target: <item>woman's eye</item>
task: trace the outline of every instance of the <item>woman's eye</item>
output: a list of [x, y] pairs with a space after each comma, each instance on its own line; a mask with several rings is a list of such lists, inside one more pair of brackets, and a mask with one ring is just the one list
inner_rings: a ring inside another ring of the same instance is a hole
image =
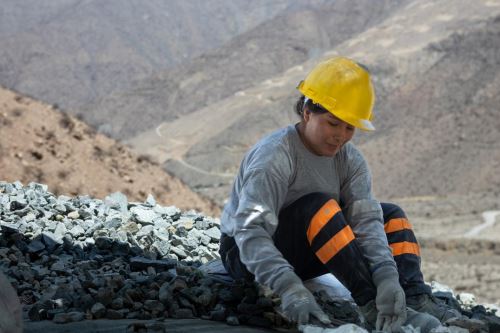
[[335, 127], [339, 125], [336, 123], [330, 123], [329, 122], [330, 126]]

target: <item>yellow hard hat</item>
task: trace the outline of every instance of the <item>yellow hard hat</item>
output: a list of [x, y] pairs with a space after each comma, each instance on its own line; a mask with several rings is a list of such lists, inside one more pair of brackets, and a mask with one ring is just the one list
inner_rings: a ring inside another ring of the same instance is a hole
[[372, 112], [375, 99], [374, 90], [371, 82], [369, 73], [362, 67], [350, 59], [343, 57], [334, 57], [321, 62], [314, 67], [304, 80], [300, 82], [297, 88], [303, 95], [310, 99], [315, 103], [320, 105], [336, 117], [357, 128], [369, 131], [376, 130], [372, 123]]

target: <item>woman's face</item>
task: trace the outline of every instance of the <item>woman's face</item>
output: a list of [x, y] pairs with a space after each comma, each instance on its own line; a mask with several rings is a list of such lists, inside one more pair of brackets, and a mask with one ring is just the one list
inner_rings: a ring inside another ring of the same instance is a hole
[[354, 126], [347, 123], [327, 112], [319, 114], [310, 112], [305, 110], [302, 122], [300, 126], [302, 139], [307, 148], [315, 154], [321, 156], [334, 156], [341, 148], [347, 142], [353, 137], [355, 130]]

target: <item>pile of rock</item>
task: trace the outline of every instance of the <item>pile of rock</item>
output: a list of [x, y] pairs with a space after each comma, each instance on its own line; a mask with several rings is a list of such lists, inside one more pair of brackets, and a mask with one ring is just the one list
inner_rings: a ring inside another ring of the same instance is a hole
[[72, 198], [64, 196], [54, 197], [44, 185], [32, 183], [25, 188], [19, 183], [0, 183], [2, 218], [2, 226], [8, 234], [10, 230], [24, 234], [28, 253], [41, 256], [62, 253], [65, 249], [90, 259], [100, 253], [120, 255], [135, 254], [143, 254], [152, 259], [161, 258], [179, 259], [187, 262], [198, 261], [203, 263], [217, 257], [218, 245], [220, 234], [217, 220], [203, 216], [193, 211], [183, 213], [175, 207], [164, 207], [157, 205], [152, 195], [143, 203], [129, 203], [125, 195], [117, 192], [109, 196], [103, 201], [83, 196]]
[[174, 207], [161, 207], [150, 197], [143, 203], [129, 203], [124, 195], [115, 192], [103, 201], [82, 196], [72, 198], [64, 196], [54, 197], [44, 185], [32, 183], [25, 187], [20, 183], [0, 183], [0, 268], [9, 276], [27, 310], [30, 320], [51, 320], [61, 323], [86, 319], [106, 318], [111, 319], [189, 318], [196, 317], [223, 321], [235, 325], [242, 323], [266, 327], [287, 325], [274, 310], [278, 300], [252, 283], [231, 283], [209, 276], [197, 268], [202, 264], [218, 257], [219, 221], [193, 211], [183, 212]]
[[[32, 183], [27, 186], [21, 184], [0, 182], [0, 270], [7, 274], [21, 299], [29, 320], [52, 320], [58, 323], [102, 318], [117, 319], [190, 318], [197, 317], [226, 322], [231, 325], [245, 324], [266, 327], [290, 327], [279, 313], [279, 299], [269, 291], [253, 283], [228, 281], [200, 269], [201, 265], [218, 257], [219, 221], [202, 215], [194, 211], [182, 212], [174, 207], [161, 207], [151, 196], [143, 203], [130, 203], [122, 193], [115, 193], [102, 200], [81, 196], [71, 198], [64, 196], [56, 197], [48, 191], [45, 185]], [[317, 295], [320, 304], [337, 326], [347, 322], [361, 324], [355, 306], [347, 301], [334, 301], [324, 292]]]

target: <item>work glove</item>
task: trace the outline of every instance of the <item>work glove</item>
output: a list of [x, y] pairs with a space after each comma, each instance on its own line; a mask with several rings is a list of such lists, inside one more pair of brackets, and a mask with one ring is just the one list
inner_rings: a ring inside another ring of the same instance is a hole
[[331, 323], [328, 316], [324, 313], [316, 302], [314, 297], [310, 291], [304, 286], [300, 278], [292, 271], [286, 271], [275, 281], [273, 289], [281, 298], [281, 309], [285, 317], [290, 321], [300, 324], [308, 324], [311, 314], [322, 323], [326, 325]]
[[20, 333], [23, 331], [22, 326], [22, 310], [20, 302], [16, 292], [6, 277], [0, 272], [0, 332], [4, 333]]
[[376, 330], [379, 330], [387, 332], [399, 332], [406, 319], [406, 305], [405, 294], [399, 283], [399, 277], [396, 268], [392, 266], [384, 266], [376, 270], [373, 276], [373, 282], [377, 288], [376, 305], [378, 312], [376, 323]]

